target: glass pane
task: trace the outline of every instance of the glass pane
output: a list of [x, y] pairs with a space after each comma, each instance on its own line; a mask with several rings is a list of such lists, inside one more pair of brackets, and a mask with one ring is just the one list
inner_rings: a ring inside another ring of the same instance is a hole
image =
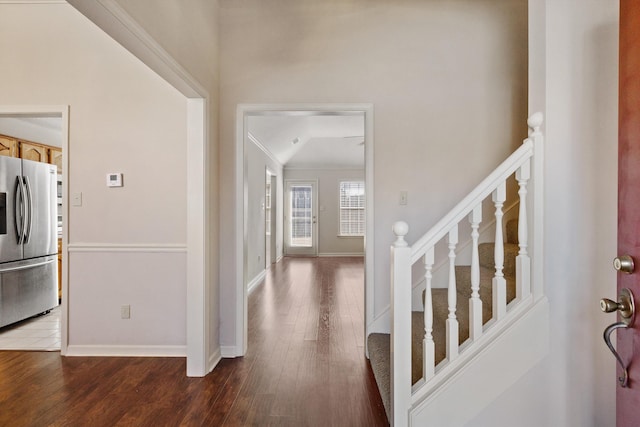
[[365, 204], [364, 181], [342, 181], [340, 185], [340, 236], [364, 236], [365, 222]]
[[291, 226], [290, 245], [293, 247], [312, 247], [312, 187], [309, 185], [291, 185], [291, 203], [290, 210]]

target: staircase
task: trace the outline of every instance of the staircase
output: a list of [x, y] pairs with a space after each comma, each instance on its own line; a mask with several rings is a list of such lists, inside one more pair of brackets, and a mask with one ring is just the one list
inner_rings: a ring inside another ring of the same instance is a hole
[[[396, 239], [391, 249], [391, 317], [390, 334], [371, 333], [367, 340], [371, 364], [390, 423], [397, 426], [414, 425], [464, 425], [546, 355], [548, 346], [548, 304], [542, 287], [542, 135], [540, 131], [543, 116], [538, 113], [529, 118], [530, 135], [519, 148], [427, 233], [410, 246], [404, 239], [408, 232], [408, 225], [400, 221], [393, 226]], [[424, 268], [423, 312], [411, 311], [412, 285], [417, 263], [422, 263]], [[519, 217], [502, 224], [509, 181], [517, 189], [516, 202]], [[493, 242], [479, 244], [481, 217], [493, 214]], [[470, 265], [457, 265], [459, 236], [471, 244]], [[434, 283], [434, 265], [447, 269], [447, 284]], [[436, 251], [445, 244], [446, 254]]]
[[[390, 334], [374, 333], [368, 336], [368, 347], [370, 355], [370, 361], [388, 418], [390, 420]], [[492, 316], [492, 282], [495, 272], [495, 243], [478, 244], [479, 254], [480, 287], [479, 291], [483, 309], [482, 313], [483, 325], [490, 321]], [[468, 301], [471, 295], [471, 266], [455, 266], [457, 297], [456, 313], [460, 324], [459, 337], [459, 344], [463, 344], [469, 337], [469, 308]], [[517, 234], [518, 220], [514, 219], [506, 223], [507, 239], [504, 245], [504, 274], [507, 286], [507, 304], [515, 298], [516, 257], [518, 253]], [[416, 384], [423, 376], [423, 364], [424, 312], [415, 311], [411, 312], [411, 385]], [[448, 316], [447, 288], [432, 289], [433, 307], [433, 325], [444, 325]], [[435, 345], [435, 364], [438, 364], [446, 358], [445, 343], [445, 327], [433, 329], [433, 338]], [[426, 289], [422, 298], [424, 305]]]

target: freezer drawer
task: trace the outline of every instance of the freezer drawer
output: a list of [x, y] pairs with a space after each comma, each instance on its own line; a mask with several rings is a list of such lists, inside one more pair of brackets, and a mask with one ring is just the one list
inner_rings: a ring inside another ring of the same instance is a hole
[[9, 263], [0, 264], [0, 327], [5, 326], [41, 313], [51, 309], [58, 305], [57, 288], [57, 255]]

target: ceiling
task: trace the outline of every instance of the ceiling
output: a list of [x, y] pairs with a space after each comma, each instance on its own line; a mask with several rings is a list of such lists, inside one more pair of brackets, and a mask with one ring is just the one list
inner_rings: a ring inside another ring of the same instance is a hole
[[287, 169], [317, 168], [364, 168], [364, 112], [346, 113], [292, 112], [269, 112], [262, 114], [248, 116], [248, 131], [251, 139], [255, 139], [277, 159]]
[[58, 147], [62, 147], [62, 120], [60, 116], [48, 115], [2, 114], [0, 117], [0, 134], [1, 134]]

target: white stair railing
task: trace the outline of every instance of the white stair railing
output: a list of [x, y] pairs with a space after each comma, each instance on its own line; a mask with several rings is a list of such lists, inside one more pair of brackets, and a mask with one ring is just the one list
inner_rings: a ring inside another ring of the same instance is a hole
[[504, 267], [504, 243], [502, 230], [503, 226], [502, 220], [503, 216], [502, 208], [506, 199], [506, 181], [502, 181], [493, 192], [492, 199], [495, 206], [495, 217], [496, 219], [494, 247], [495, 273], [492, 283], [493, 309], [493, 319], [500, 320], [506, 315], [506, 282], [503, 271]]
[[[391, 398], [392, 426], [408, 426], [411, 407], [430, 393], [450, 375], [459, 370], [510, 323], [516, 319], [511, 313], [531, 305], [542, 296], [542, 276], [534, 270], [536, 258], [530, 260], [529, 247], [534, 255], [540, 254], [540, 248], [535, 246], [535, 237], [541, 234], [543, 136], [540, 130], [543, 118], [540, 112], [528, 118], [529, 136], [519, 148], [427, 233], [410, 246], [405, 240], [409, 227], [405, 222], [396, 222], [392, 228], [397, 238], [391, 248]], [[479, 227], [482, 220], [482, 203], [490, 194], [495, 212], [495, 274], [492, 282], [493, 304], [493, 316], [490, 323], [483, 325], [480, 291], [480, 273], [478, 249]], [[449, 261], [448, 298], [448, 315], [446, 321], [446, 359], [435, 366], [435, 345], [432, 332], [435, 327], [444, 327], [433, 323], [432, 274], [436, 244], [445, 238], [447, 244]], [[459, 347], [459, 326], [456, 314], [457, 297], [456, 280], [456, 246], [458, 242], [459, 225], [467, 217], [471, 227], [471, 294], [469, 300], [469, 340]], [[518, 230], [519, 251], [516, 260], [516, 298], [508, 306], [504, 265], [503, 208], [507, 195], [506, 182], [514, 173], [518, 186], [519, 207]], [[412, 265], [421, 259], [424, 264], [426, 288], [424, 302], [423, 378], [414, 385], [411, 384], [411, 325]]]
[[480, 280], [479, 253], [478, 245], [479, 233], [478, 229], [482, 218], [482, 211], [481, 206], [476, 206], [468, 217], [471, 224], [472, 251], [471, 268], [471, 287], [472, 293], [469, 302], [470, 337], [473, 341], [479, 339], [482, 334], [482, 303], [479, 292]]
[[425, 308], [424, 313], [425, 335], [423, 342], [423, 376], [426, 381], [434, 376], [435, 372], [435, 345], [432, 334], [433, 330], [433, 314], [432, 293], [431, 289], [432, 283], [432, 270], [434, 262], [434, 248], [426, 251], [424, 258], [425, 272]]

